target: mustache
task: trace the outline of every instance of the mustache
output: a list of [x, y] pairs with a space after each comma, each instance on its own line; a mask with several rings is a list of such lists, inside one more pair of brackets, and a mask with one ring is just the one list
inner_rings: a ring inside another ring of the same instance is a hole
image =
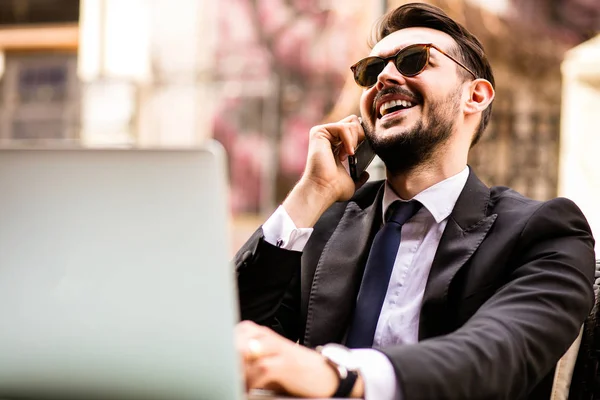
[[392, 94], [396, 94], [406, 96], [412, 99], [418, 103], [422, 103], [422, 96], [407, 89], [400, 86], [390, 86], [392, 87], [387, 87], [378, 92], [375, 97], [373, 101], [372, 108], [373, 113], [377, 112], [376, 111], [376, 105], [380, 99], [384, 96]]

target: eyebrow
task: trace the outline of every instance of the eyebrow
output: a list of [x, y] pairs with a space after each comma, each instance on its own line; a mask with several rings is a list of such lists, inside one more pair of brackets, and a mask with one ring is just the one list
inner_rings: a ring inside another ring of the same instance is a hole
[[396, 49], [394, 50], [382, 53], [369, 54], [369, 57], [375, 57], [386, 58], [396, 54], [403, 49]]
[[[386, 58], [396, 54], [405, 48], [409, 46], [411, 46], [411, 44], [406, 44], [408, 45], [399, 46], [387, 52], [375, 54], [370, 54], [370, 56], [375, 57]], [[415, 44], [419, 44], [417, 43], [412, 43]]]
[[411, 46], [411, 44], [406, 45], [397, 47], [390, 51], [382, 54], [377, 54], [376, 56], [385, 58], [396, 54], [404, 49], [409, 46]]

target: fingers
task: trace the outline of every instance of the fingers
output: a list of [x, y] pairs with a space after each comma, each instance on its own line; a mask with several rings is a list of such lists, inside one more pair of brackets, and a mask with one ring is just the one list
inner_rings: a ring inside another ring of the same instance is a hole
[[324, 358], [315, 351], [288, 341], [284, 342], [276, 355], [265, 357], [248, 364], [246, 368], [246, 382], [248, 389], [267, 389], [293, 396], [309, 398], [329, 398], [334, 393], [339, 381], [337, 374]]
[[352, 114], [340, 120], [339, 122], [353, 122], [361, 120], [356, 115]]
[[337, 122], [316, 126], [311, 130], [311, 136], [318, 138], [325, 138], [329, 142], [331, 147], [335, 148], [340, 161], [344, 161], [348, 155], [353, 155], [355, 149], [364, 136], [358, 117], [354, 115], [351, 115]]
[[339, 122], [343, 124], [343, 128], [340, 132], [340, 136], [344, 145], [345, 154], [342, 160], [345, 160], [348, 155], [354, 155], [354, 151], [358, 145], [361, 140], [361, 136], [365, 136], [362, 132], [362, 127], [359, 118], [355, 115], [350, 115]]
[[245, 374], [247, 390], [256, 389], [266, 389], [280, 392], [282, 390], [281, 386], [277, 383], [279, 380], [277, 373], [282, 371], [285, 367], [282, 362], [282, 358], [277, 356], [273, 356], [269, 357], [264, 357], [247, 364]]
[[248, 321], [243, 321], [236, 326], [236, 346], [242, 358], [241, 358], [246, 385], [247, 390], [254, 389], [263, 389], [280, 390], [281, 388], [276, 385], [277, 378], [274, 374], [280, 368], [273, 364], [280, 358], [278, 353], [284, 339], [279, 337], [275, 332], [267, 328]]
[[319, 353], [291, 341], [268, 329], [249, 322], [239, 323], [236, 329], [236, 338], [241, 349], [245, 349], [250, 356], [242, 359], [244, 375], [247, 390], [258, 389], [265, 389], [294, 396], [316, 398], [330, 397], [337, 387], [339, 380], [335, 371]]
[[261, 326], [249, 321], [243, 321], [237, 325], [235, 335], [236, 347], [244, 362], [250, 362], [266, 356], [273, 355], [277, 347], [269, 343], [273, 341], [270, 337], [276, 334], [268, 328]]

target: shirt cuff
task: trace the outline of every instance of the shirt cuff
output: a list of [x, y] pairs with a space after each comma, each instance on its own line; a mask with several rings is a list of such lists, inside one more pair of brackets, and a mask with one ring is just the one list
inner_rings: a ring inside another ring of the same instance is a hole
[[283, 206], [279, 206], [267, 221], [263, 224], [262, 228], [265, 240], [269, 243], [287, 250], [297, 251], [302, 252], [314, 228], [297, 228], [287, 212]]
[[363, 380], [365, 389], [364, 400], [402, 400], [401, 393], [393, 366], [388, 358], [382, 353], [376, 350], [370, 349], [357, 349], [352, 351], [354, 359], [359, 366], [359, 370]]

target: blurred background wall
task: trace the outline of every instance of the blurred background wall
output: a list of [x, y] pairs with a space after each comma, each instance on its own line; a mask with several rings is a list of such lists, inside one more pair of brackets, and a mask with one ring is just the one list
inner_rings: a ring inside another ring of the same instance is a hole
[[[193, 146], [212, 136], [228, 150], [234, 249], [261, 223], [285, 196], [304, 169], [308, 130], [315, 124], [336, 120], [356, 112], [360, 90], [353, 82], [348, 66], [368, 53], [367, 41], [372, 23], [387, 10], [407, 2], [392, 0], [229, 0], [1, 0], [0, 5], [0, 141], [6, 145], [44, 145], [67, 144], [93, 146]], [[558, 195], [570, 197], [582, 208], [600, 238], [600, 211], [593, 205], [600, 197], [600, 170], [596, 155], [599, 150], [600, 132], [595, 119], [600, 102], [600, 38], [600, 2], [593, 0], [430, 0], [482, 39], [496, 75], [497, 89], [492, 122], [481, 142], [473, 149], [469, 163], [488, 185], [507, 185], [531, 197], [544, 200]], [[371, 167], [374, 177], [383, 176], [381, 163]]]

